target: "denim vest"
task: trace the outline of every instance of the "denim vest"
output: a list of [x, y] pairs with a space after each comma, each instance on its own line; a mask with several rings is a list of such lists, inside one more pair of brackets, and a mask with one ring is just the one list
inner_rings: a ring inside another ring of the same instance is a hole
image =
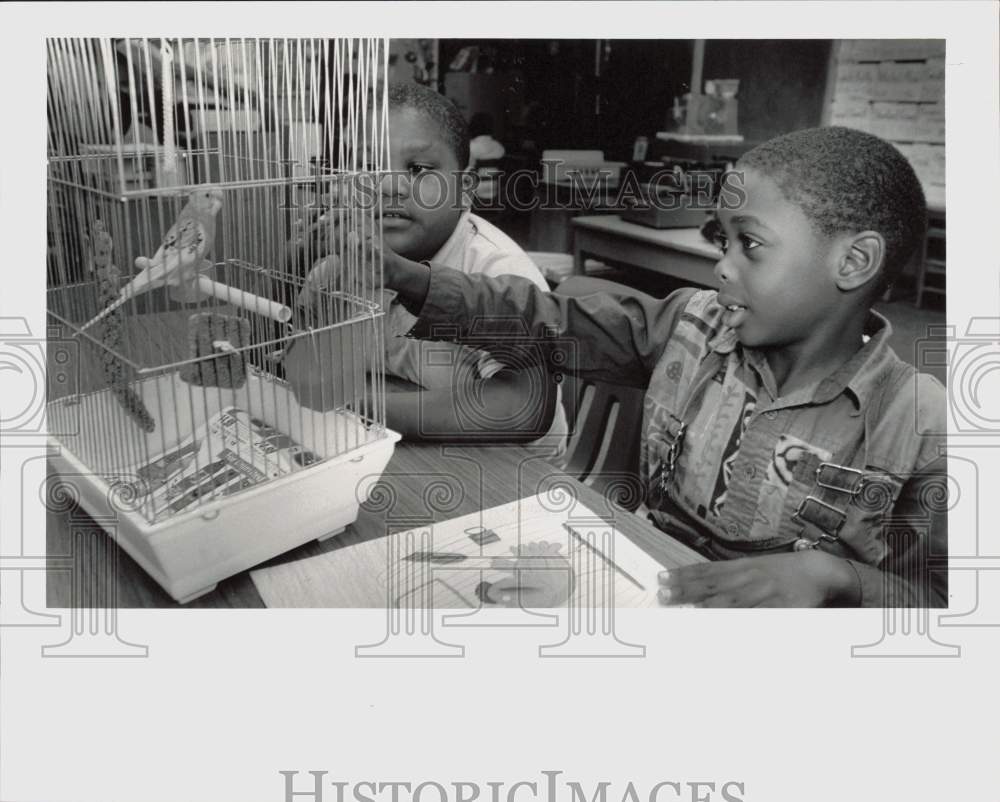
[[[686, 305], [653, 372], [644, 403], [644, 438], [640, 469], [653, 519], [660, 527], [719, 557], [816, 547], [875, 566], [887, 556], [884, 524], [906, 480], [935, 458], [941, 439], [919, 435], [934, 428], [926, 417], [943, 406], [941, 385], [898, 359], [886, 342], [891, 331], [888, 322], [873, 312], [870, 322], [875, 330], [869, 340], [846, 365], [814, 387], [771, 401], [759, 378], [768, 369], [761, 353], [740, 346], [733, 331], [724, 327], [715, 291], [696, 292]], [[720, 471], [728, 477], [722, 505], [713, 509]], [[737, 451], [723, 466], [722, 460], [728, 442], [742, 430]], [[917, 404], [921, 394], [935, 396], [936, 404]], [[748, 388], [757, 403], [747, 405]]]

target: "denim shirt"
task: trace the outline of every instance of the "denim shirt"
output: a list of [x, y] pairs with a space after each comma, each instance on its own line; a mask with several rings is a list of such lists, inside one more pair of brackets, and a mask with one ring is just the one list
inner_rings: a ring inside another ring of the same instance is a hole
[[646, 389], [640, 471], [652, 520], [665, 531], [713, 557], [725, 558], [817, 547], [848, 560], [858, 577], [856, 603], [866, 606], [942, 606], [946, 604], [947, 498], [944, 459], [944, 387], [900, 361], [888, 345], [891, 328], [886, 320], [872, 311], [866, 331], [867, 341], [846, 364], [821, 381], [781, 397], [764, 354], [740, 344], [734, 331], [724, 326], [715, 291], [680, 290], [665, 299], [599, 294], [577, 298], [552, 295], [516, 278], [474, 280], [434, 264], [427, 296], [410, 336], [458, 339], [469, 336], [525, 334], [550, 352], [549, 368]]

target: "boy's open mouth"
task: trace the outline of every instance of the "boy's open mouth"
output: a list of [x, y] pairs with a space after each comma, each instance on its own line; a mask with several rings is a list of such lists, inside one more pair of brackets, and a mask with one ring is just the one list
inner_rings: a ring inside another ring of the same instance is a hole
[[398, 211], [387, 211], [382, 212], [381, 217], [382, 223], [384, 228], [391, 228], [402, 227], [408, 225], [411, 220], [409, 216], [402, 212]]
[[736, 327], [742, 323], [748, 311], [748, 307], [742, 304], [734, 302], [730, 302], [728, 298], [721, 297], [718, 301], [725, 311], [723, 318], [724, 324], [730, 327]]

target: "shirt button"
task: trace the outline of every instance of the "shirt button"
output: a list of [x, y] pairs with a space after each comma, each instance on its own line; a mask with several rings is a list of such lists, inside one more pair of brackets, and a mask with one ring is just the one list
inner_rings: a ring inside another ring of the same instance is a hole
[[738, 534], [739, 530], [738, 526], [735, 522], [731, 522], [726, 525], [725, 530], [727, 534], [734, 537]]
[[747, 465], [744, 469], [745, 478], [749, 479], [753, 479], [756, 475], [756, 471], [755, 466], [751, 464], [752, 465]]
[[776, 419], [778, 412], [771, 410], [764, 413], [765, 417], [769, 420], [773, 420]]

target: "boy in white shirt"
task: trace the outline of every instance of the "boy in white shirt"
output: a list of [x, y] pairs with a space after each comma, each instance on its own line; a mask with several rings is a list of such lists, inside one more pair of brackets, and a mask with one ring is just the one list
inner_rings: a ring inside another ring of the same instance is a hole
[[[463, 272], [498, 277], [513, 275], [525, 277], [542, 289], [548, 289], [542, 273], [517, 244], [496, 227], [470, 212], [463, 186], [470, 153], [468, 127], [455, 105], [438, 93], [416, 84], [400, 84], [389, 86], [389, 172], [381, 181], [383, 238], [393, 251], [413, 260], [438, 263]], [[564, 451], [567, 426], [558, 386], [543, 366], [526, 352], [515, 369], [505, 368], [482, 347], [416, 340], [404, 336], [416, 321], [387, 290], [386, 371], [417, 386], [412, 392], [389, 392], [386, 396], [387, 424], [408, 439], [456, 442], [531, 442], [552, 447], [554, 457]], [[309, 364], [298, 365], [292, 353], [288, 364], [289, 378], [301, 399], [309, 390]], [[488, 344], [495, 349], [517, 345], [494, 340]]]

